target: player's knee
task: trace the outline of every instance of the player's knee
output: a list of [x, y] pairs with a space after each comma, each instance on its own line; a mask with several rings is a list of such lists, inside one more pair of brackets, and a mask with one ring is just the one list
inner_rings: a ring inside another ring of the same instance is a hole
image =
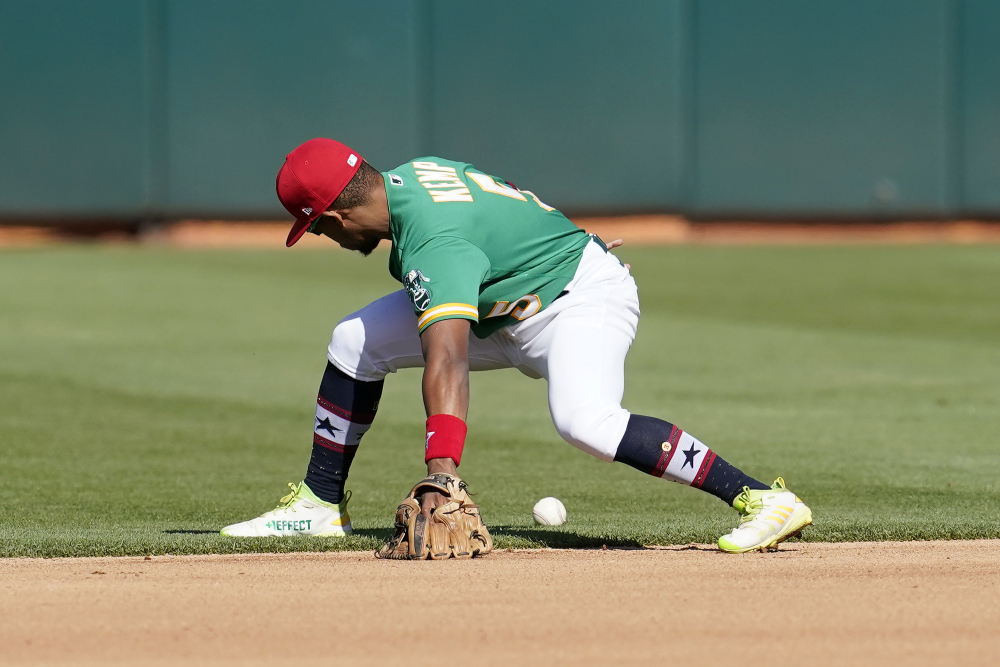
[[340, 322], [334, 330], [328, 350], [328, 360], [345, 373], [357, 379], [372, 379], [375, 369], [365, 354], [365, 346], [366, 338], [364, 324], [360, 318], [350, 316]]
[[624, 428], [623, 424], [627, 424], [628, 412], [619, 406], [601, 406], [587, 405], [568, 410], [552, 410], [553, 422], [559, 435], [566, 441], [584, 451], [602, 460], [613, 461]]

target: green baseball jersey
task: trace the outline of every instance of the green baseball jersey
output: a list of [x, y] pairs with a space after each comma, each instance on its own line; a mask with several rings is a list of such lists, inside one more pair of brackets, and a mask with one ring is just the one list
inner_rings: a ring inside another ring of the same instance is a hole
[[516, 189], [502, 180], [474, 169], [473, 165], [425, 156], [383, 174], [388, 199], [392, 240], [389, 269], [393, 277], [403, 283], [417, 313], [419, 333], [438, 320], [459, 318], [471, 320], [474, 334], [482, 339], [503, 327], [532, 316], [549, 305], [560, 294], [573, 277], [590, 236], [562, 214], [539, 200], [533, 193]]

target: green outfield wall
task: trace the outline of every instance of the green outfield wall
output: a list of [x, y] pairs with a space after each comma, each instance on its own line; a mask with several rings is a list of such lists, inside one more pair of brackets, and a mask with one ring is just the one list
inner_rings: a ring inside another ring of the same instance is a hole
[[340, 1], [208, 0], [0, 0], [0, 220], [109, 218], [147, 220], [191, 216], [258, 218], [285, 217], [273, 194], [273, 178], [288, 150], [311, 136], [339, 137], [383, 170], [423, 153], [465, 160], [534, 190], [554, 205], [576, 212], [678, 212], [697, 217], [938, 218], [959, 216], [1000, 217], [1000, 3], [996, 0], [693, 0], [470, 3], [457, 0]]

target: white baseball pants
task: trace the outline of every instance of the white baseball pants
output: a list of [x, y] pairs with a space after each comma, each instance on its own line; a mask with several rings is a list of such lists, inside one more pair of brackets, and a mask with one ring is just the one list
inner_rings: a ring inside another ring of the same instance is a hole
[[[605, 461], [613, 460], [631, 414], [620, 406], [624, 390], [624, 360], [636, 332], [640, 312], [635, 281], [621, 263], [594, 241], [585, 247], [580, 265], [565, 294], [536, 315], [480, 339], [470, 333], [469, 354], [470, 371], [516, 368], [529, 377], [547, 379], [549, 408], [554, 425], [563, 440]], [[385, 296], [343, 319], [335, 328], [328, 351], [328, 359], [343, 372], [361, 381], [376, 381], [401, 368], [423, 367], [424, 363], [414, 310], [404, 290]]]

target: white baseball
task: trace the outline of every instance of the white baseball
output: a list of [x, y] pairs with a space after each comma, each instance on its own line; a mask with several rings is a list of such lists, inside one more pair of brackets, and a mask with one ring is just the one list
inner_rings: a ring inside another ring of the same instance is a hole
[[566, 521], [567, 517], [566, 509], [562, 502], [558, 499], [553, 497], [547, 497], [538, 501], [533, 508], [533, 517], [536, 524], [556, 526], [561, 525]]

